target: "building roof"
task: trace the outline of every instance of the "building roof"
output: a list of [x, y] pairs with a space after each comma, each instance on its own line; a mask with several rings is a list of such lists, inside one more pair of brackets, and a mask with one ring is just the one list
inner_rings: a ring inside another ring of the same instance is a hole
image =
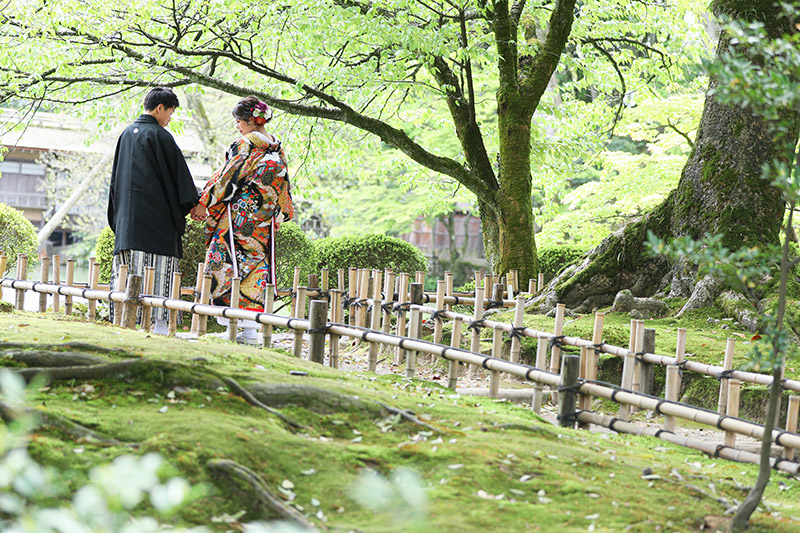
[[[31, 117], [26, 117], [24, 110], [0, 109], [0, 145], [16, 151], [38, 152], [59, 151], [64, 152], [105, 154], [114, 151], [118, 131], [94, 138], [91, 129], [83, 122], [67, 115], [44, 112], [38, 112]], [[213, 171], [209, 165], [192, 161], [191, 155], [202, 152], [202, 142], [197, 134], [185, 127], [185, 134], [178, 136], [168, 129], [188, 159], [189, 168], [194, 178], [202, 180], [207, 179]], [[20, 127], [14, 128], [19, 123]]]

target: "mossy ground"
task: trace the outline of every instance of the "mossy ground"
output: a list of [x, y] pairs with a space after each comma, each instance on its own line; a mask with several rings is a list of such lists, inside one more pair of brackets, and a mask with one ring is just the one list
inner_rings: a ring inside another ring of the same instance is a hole
[[[67, 417], [137, 447], [103, 446], [77, 441], [49, 428], [36, 431], [30, 443], [34, 457], [67, 473], [71, 490], [82, 485], [89, 467], [124, 453], [160, 452], [169, 462], [171, 470], [208, 489], [172, 519], [181, 523], [209, 525], [215, 532], [235, 529], [235, 524], [215, 522], [211, 519], [246, 511], [243, 521], [262, 517], [244, 492], [213, 477], [205, 465], [212, 458], [232, 459], [259, 473], [274, 492], [286, 478], [295, 484], [296, 503], [312, 515], [321, 509], [327, 527], [337, 531], [588, 531], [698, 531], [705, 515], [721, 515], [725, 508], [715, 497], [741, 500], [756, 477], [756, 466], [724, 462], [653, 438], [610, 435], [552, 427], [524, 406], [491, 399], [458, 396], [438, 385], [391, 375], [347, 374], [279, 353], [204, 339], [195, 342], [157, 337], [104, 325], [45, 315], [17, 312], [0, 315], [0, 342], [58, 343], [72, 340], [125, 350], [130, 356], [181, 363], [235, 378], [243, 383], [261, 382], [303, 383], [412, 410], [442, 432], [438, 435], [417, 424], [381, 421], [353, 411], [324, 415], [297, 406], [280, 411], [305, 427], [300, 433], [289, 433], [276, 418], [221, 389], [207, 390], [175, 386], [155, 372], [143, 378], [80, 382], [56, 382], [33, 392], [33, 406]], [[364, 509], [349, 497], [362, 469], [372, 469], [385, 475], [402, 466], [420, 474], [428, 501], [427, 517], [420, 521], [404, 521], [395, 515]], [[800, 483], [775, 473], [765, 497], [773, 512], [759, 511], [753, 517], [752, 532], [800, 532], [800, 500]], [[698, 317], [687, 348], [698, 358], [720, 358], [727, 333]], [[678, 324], [658, 323], [657, 347], [667, 348]], [[591, 316], [569, 323], [565, 332], [573, 336], [591, 330]], [[626, 327], [627, 318], [609, 314], [606, 323], [609, 332]], [[551, 330], [552, 320], [526, 315], [526, 324]], [[642, 479], [642, 472], [649, 468], [659, 479]], [[532, 429], [502, 429], [500, 424], [514, 424]], [[289, 370], [304, 370], [308, 376], [289, 376]]]

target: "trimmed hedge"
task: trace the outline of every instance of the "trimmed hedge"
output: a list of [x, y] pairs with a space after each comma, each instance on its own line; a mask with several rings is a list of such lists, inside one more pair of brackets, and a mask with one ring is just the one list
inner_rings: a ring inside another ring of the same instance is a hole
[[[403, 240], [379, 234], [322, 239], [315, 241], [308, 239], [299, 226], [292, 222], [284, 222], [276, 234], [276, 271], [278, 288], [292, 287], [294, 267], [301, 267], [301, 284], [305, 284], [309, 274], [319, 274], [322, 267], [330, 268], [331, 287], [336, 289], [337, 281], [336, 271], [340, 268], [359, 268], [382, 269], [389, 268], [397, 272], [412, 273], [419, 270], [426, 270], [426, 259], [420, 250]], [[180, 262], [183, 286], [193, 285], [196, 279], [197, 265], [205, 260], [205, 223], [189, 221], [182, 241], [184, 254]], [[95, 256], [100, 266], [101, 281], [108, 283], [113, 259], [114, 235], [108, 227], [99, 234], [95, 248]]]
[[545, 283], [551, 280], [565, 268], [580, 261], [585, 257], [587, 250], [578, 247], [566, 245], [545, 247], [538, 250], [538, 254], [540, 271], [544, 273]]
[[113, 253], [115, 242], [115, 235], [110, 227], [106, 226], [99, 234], [96, 241], [94, 251], [94, 256], [99, 268], [99, 283], [109, 283], [113, 264]]
[[309, 274], [317, 273], [315, 257], [316, 257], [314, 243], [307, 237], [296, 223], [289, 221], [282, 223], [276, 234], [276, 283], [279, 288], [286, 288], [292, 286], [295, 267], [300, 267], [300, 285], [306, 285]]
[[28, 267], [32, 267], [38, 260], [37, 252], [39, 247], [36, 230], [32, 224], [26, 219], [21, 211], [6, 204], [0, 203], [0, 250], [7, 258], [6, 272], [0, 272], [0, 276], [4, 276], [16, 266], [18, 254], [28, 254]]
[[376, 269], [392, 269], [395, 273], [403, 272], [410, 273], [427, 270], [426, 258], [418, 248], [403, 240], [381, 234], [367, 234], [367, 235], [326, 238], [315, 241], [316, 257], [316, 271], [327, 267], [330, 271], [331, 287], [336, 289], [337, 281], [336, 273], [338, 269], [346, 269], [350, 267]]

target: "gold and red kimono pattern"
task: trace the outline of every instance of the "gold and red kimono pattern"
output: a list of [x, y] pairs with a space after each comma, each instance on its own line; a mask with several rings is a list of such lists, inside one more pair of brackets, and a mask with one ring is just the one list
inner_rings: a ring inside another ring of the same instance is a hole
[[[279, 139], [253, 132], [233, 143], [226, 154], [226, 163], [212, 175], [201, 196], [200, 202], [208, 208], [209, 215], [206, 221], [206, 273], [212, 276], [211, 299], [215, 305], [230, 305], [231, 279], [234, 275], [233, 262], [234, 257], [241, 281], [239, 308], [250, 310], [263, 311], [265, 287], [268, 282], [274, 283], [275, 274], [273, 265], [274, 249], [273, 228], [294, 216], [286, 161]], [[233, 256], [230, 242], [228, 208], [233, 228]]]

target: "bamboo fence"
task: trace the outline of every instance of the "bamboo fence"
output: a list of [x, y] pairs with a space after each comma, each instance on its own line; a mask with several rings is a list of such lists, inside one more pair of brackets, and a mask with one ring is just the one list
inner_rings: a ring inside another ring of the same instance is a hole
[[[79, 297], [93, 304], [100, 300], [122, 305], [121, 324], [135, 328], [136, 308], [141, 306], [145, 318], [154, 307], [170, 309], [169, 333], [174, 333], [177, 312], [187, 312], [193, 315], [192, 332], [203, 334], [208, 316], [228, 318], [232, 324], [229, 338], [234, 341], [236, 320], [252, 320], [263, 325], [264, 346], [269, 346], [274, 326], [295, 331], [295, 355], [300, 355], [304, 334], [309, 336], [309, 359], [322, 364], [327, 335], [330, 366], [337, 366], [339, 337], [350, 337], [369, 343], [369, 370], [375, 369], [379, 346], [395, 348], [398, 361], [405, 360], [405, 376], [415, 378], [418, 353], [439, 357], [449, 361], [448, 387], [455, 389], [459, 380], [458, 363], [490, 372], [490, 395], [497, 396], [502, 374], [534, 383], [532, 408], [540, 409], [545, 387], [549, 387], [553, 397], [560, 392], [559, 417], [562, 425], [600, 425], [625, 433], [647, 434], [731, 460], [757, 463], [758, 455], [734, 449], [736, 434], [763, 439], [764, 426], [738, 417], [739, 393], [741, 382], [771, 385], [771, 376], [731, 369], [733, 342], [729, 341], [723, 367], [685, 360], [686, 331], [679, 330], [675, 358], [645, 351], [643, 321], [632, 321], [629, 349], [602, 343], [603, 313], [596, 313], [592, 340], [566, 336], [562, 334], [564, 305], [558, 304], [554, 332], [549, 333], [522, 326], [524, 293], [505, 300], [502, 286], [493, 285], [492, 298], [486, 299], [483, 288], [491, 286], [492, 276], [486, 276], [472, 297], [452, 294], [452, 279], [437, 283], [437, 293], [424, 293], [419, 272], [412, 284], [407, 274], [351, 269], [349, 292], [328, 289], [328, 271], [323, 271], [321, 288], [316, 276], [303, 288], [296, 275], [292, 289], [278, 290], [268, 284], [264, 313], [208, 304], [208, 280], [199, 274], [196, 288], [180, 288], [180, 275], [175, 276], [169, 298], [143, 295], [152, 276], [129, 276], [112, 290], [97, 283], [98, 268], [92, 267], [89, 283], [81, 286], [72, 283], [74, 262], [67, 262], [67, 284], [60, 283], [60, 271], [54, 270], [52, 283], [43, 262], [41, 281], [27, 281], [27, 257], [18, 257], [16, 279], [3, 278], [0, 287], [16, 290], [15, 307], [23, 309], [25, 291], [40, 293], [39, 311], [44, 311], [47, 295], [52, 295], [54, 312], [63, 295], [65, 312], [72, 312], [72, 298]], [[676, 390], [679, 386], [679, 369], [721, 378], [719, 413], [677, 402]], [[769, 440], [784, 448], [784, 460], [773, 459], [773, 467], [797, 476], [799, 464], [792, 461], [800, 445], [800, 435], [796, 434], [800, 396], [789, 397], [786, 430], [774, 428]], [[694, 442], [673, 432], [677, 417], [724, 431], [724, 445]], [[642, 383], [648, 363], [667, 366], [667, 382], [665, 399], [644, 394], [633, 385]], [[621, 386], [596, 381], [599, 353], [606, 353], [625, 359]], [[648, 410], [665, 417], [662, 429], [644, 428], [626, 421], [632, 409]], [[538, 338], [536, 367], [519, 363], [521, 337]], [[610, 400], [621, 406], [620, 417], [610, 417], [590, 412], [592, 397]], [[484, 307], [515, 307], [514, 322], [509, 324], [484, 318]], [[291, 296], [294, 310], [290, 318], [273, 314], [273, 296]], [[434, 323], [434, 343], [420, 339], [422, 315], [430, 315]], [[493, 330], [491, 355], [480, 354], [481, 328]], [[451, 346], [440, 345], [444, 320], [452, 321]], [[800, 393], [800, 381], [782, 379], [783, 389]], [[474, 305], [473, 316], [452, 311], [452, 305]], [[509, 360], [502, 358], [504, 333], [512, 339]], [[469, 350], [462, 348], [463, 325], [472, 330]], [[564, 345], [579, 348], [581, 356], [561, 355]], [[389, 333], [393, 314], [398, 325], [397, 334]], [[178, 295], [195, 295], [195, 302], [180, 300]], [[0, 254], [0, 273], [6, 269], [6, 258]], [[342, 323], [344, 310], [350, 310], [348, 324]], [[545, 370], [548, 349], [551, 353], [549, 370]], [[397, 292], [390, 293], [395, 278]], [[436, 308], [422, 305], [434, 301]], [[578, 411], [572, 406], [577, 395]], [[94, 305], [89, 305], [89, 315], [93, 315]], [[340, 270], [339, 282], [345, 277]]]

